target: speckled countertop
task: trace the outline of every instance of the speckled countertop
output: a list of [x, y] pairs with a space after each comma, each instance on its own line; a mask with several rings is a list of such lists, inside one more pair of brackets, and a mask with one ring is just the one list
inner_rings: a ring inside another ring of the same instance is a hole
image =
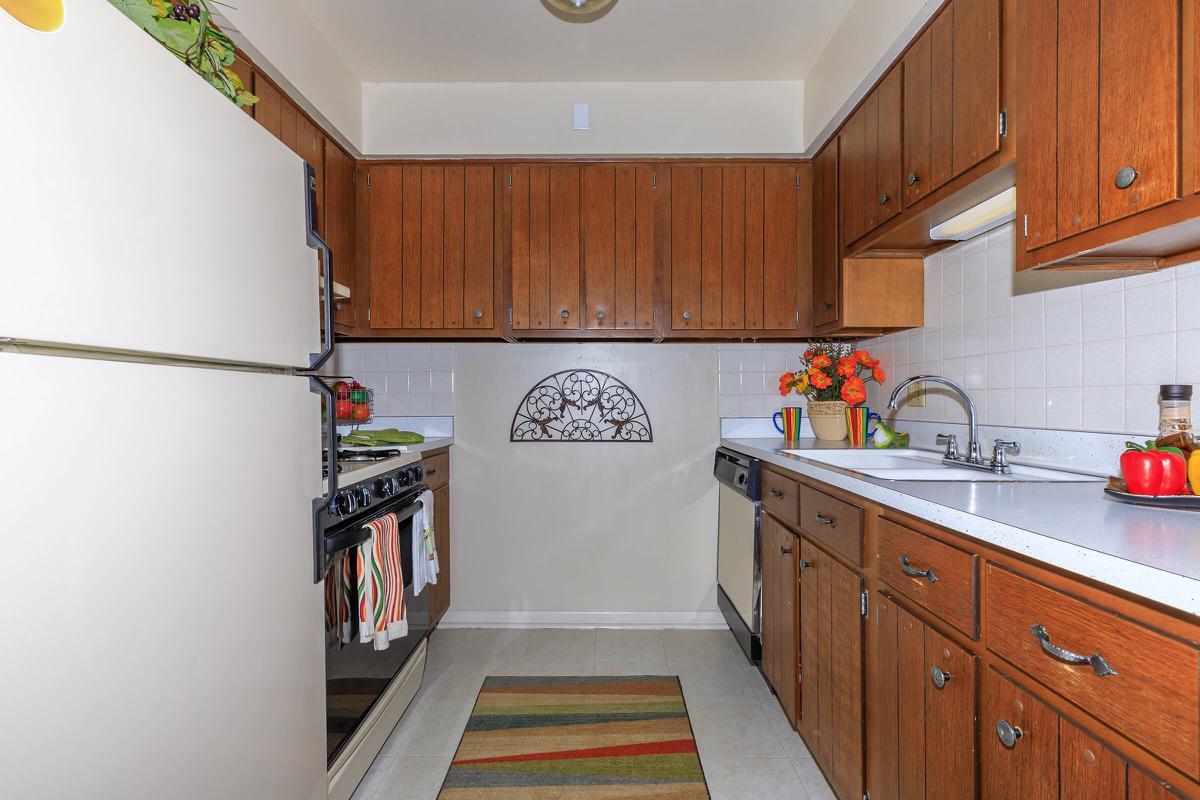
[[[1103, 481], [1073, 483], [885, 481], [777, 451], [785, 447], [783, 439], [723, 438], [723, 446], [986, 542], [1188, 613], [1200, 615], [1200, 513], [1142, 508], [1113, 502], [1102, 495]], [[794, 450], [831, 450], [829, 443], [812, 439], [785, 445]]]

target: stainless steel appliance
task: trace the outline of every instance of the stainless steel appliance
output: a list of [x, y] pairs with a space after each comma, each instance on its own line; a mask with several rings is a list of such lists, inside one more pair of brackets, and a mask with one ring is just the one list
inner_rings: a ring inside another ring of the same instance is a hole
[[[325, 601], [326, 727], [330, 798], [348, 798], [419, 687], [423, 673], [425, 640], [428, 634], [428, 591], [415, 595], [412, 590], [412, 552], [415, 516], [421, 509], [420, 495], [428, 489], [421, 464], [401, 465], [335, 490], [330, 504], [318, 510], [318, 522], [322, 531], [320, 561]], [[393, 512], [399, 520], [400, 551], [405, 581], [405, 600], [408, 635], [392, 642], [386, 650], [376, 650], [372, 644], [359, 642], [357, 594], [352, 587], [358, 586], [358, 564], [355, 547], [369, 539], [368, 522]]]
[[718, 553], [717, 561], [718, 605], [737, 641], [752, 663], [761, 662], [761, 570], [760, 539], [761, 461], [721, 447], [715, 455], [714, 474], [719, 483]]

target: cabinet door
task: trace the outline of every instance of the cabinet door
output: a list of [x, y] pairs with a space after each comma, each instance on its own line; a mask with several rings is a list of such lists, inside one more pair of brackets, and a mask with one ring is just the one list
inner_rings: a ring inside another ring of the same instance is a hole
[[934, 21], [930, 28], [932, 73], [931, 93], [929, 178], [927, 191], [932, 191], [942, 186], [953, 177], [954, 133], [955, 120], [954, 113], [954, 14], [943, 11]]
[[511, 265], [513, 330], [576, 330], [581, 328], [580, 305], [581, 247], [580, 167], [571, 165], [514, 165], [512, 169]]
[[295, 106], [288, 97], [284, 96], [281, 105], [281, 124], [279, 136], [281, 142], [296, 154], [300, 155], [300, 147], [299, 122], [300, 116]]
[[999, 150], [1000, 76], [1000, 0], [953, 0], [954, 49], [953, 54], [953, 171], [956, 175], [966, 171]]
[[898, 66], [890, 71], [876, 90], [878, 97], [878, 107], [875, 186], [876, 204], [875, 225], [879, 225], [889, 220], [901, 211], [902, 128], [903, 119], [902, 115], [903, 67]]
[[1060, 793], [1062, 798], [1093, 798], [1097, 800], [1112, 800], [1125, 797], [1126, 785], [1126, 763], [1122, 758], [1085, 732], [1064, 719], [1059, 720]]
[[285, 101], [283, 95], [272, 83], [256, 72], [254, 76], [254, 94], [259, 97], [259, 101], [254, 107], [254, 116], [256, 121], [270, 133], [278, 139], [282, 139], [282, 108]]
[[326, 231], [325, 210], [325, 197], [326, 193], [325, 178], [324, 137], [320, 130], [303, 115], [297, 114], [296, 122], [297, 154], [314, 168], [316, 184], [317, 212], [316, 218], [318, 233], [324, 235]]
[[[1179, 69], [1180, 3], [1176, 0], [1144, 0], [1135, 4], [1118, 0], [1100, 0], [1099, 92], [1100, 145], [1099, 150], [1100, 219], [1103, 224], [1171, 200], [1178, 197]], [[1135, 177], [1131, 184], [1121, 189], [1121, 170], [1133, 169]]]
[[839, 135], [840, 159], [840, 180], [839, 191], [842, 223], [843, 243], [849, 244], [858, 239], [867, 229], [867, 208], [865, 201], [867, 167], [866, 130], [866, 113], [864, 104], [852, 115]]
[[654, 322], [653, 302], [655, 273], [655, 173], [652, 165], [591, 165], [583, 170], [584, 281], [586, 301], [586, 327], [597, 330], [652, 330]]
[[799, 731], [814, 756], [818, 757], [822, 751], [821, 726], [825, 670], [822, 665], [827, 653], [829, 628], [827, 619], [823, 624], [822, 610], [828, 610], [829, 573], [822, 562], [823, 556], [808, 540], [801, 538], [799, 542], [801, 560], [799, 564], [800, 674]]
[[930, 141], [932, 133], [933, 77], [933, 32], [931, 28], [926, 30], [915, 40], [903, 59], [903, 164], [904, 182], [902, 191], [904, 207], [908, 207], [931, 191], [930, 176]]
[[1057, 237], [1067, 237], [1096, 227], [1099, 223], [1097, 168], [1099, 137], [1099, 16], [1097, 0], [1058, 0], [1059, 25], [1057, 32], [1057, 78], [1059, 89], [1057, 96]]
[[332, 142], [324, 139], [325, 160], [325, 236], [333, 255], [333, 272], [334, 280], [351, 288], [351, 306], [342, 305], [335, 310], [335, 322], [352, 327], [356, 321], [352, 305], [359, 301], [355, 294], [355, 193], [354, 160]]
[[446, 166], [443, 193], [443, 246], [441, 287], [442, 327], [448, 329], [474, 329], [485, 330], [493, 328], [495, 169], [490, 165]]
[[1027, 99], [1023, 115], [1020, 144], [1021, 157], [1018, 161], [1019, 200], [1024, 210], [1024, 248], [1029, 251], [1057, 241], [1058, 138], [1058, 85], [1059, 77], [1058, 0], [1028, 0], [1026, 6], [1023, 57], [1024, 95]]
[[829, 735], [832, 756], [825, 764], [837, 796], [845, 798], [859, 798], [863, 791], [863, 755], [862, 626], [861, 601], [862, 581], [859, 575], [828, 558], [830, 575], [830, 604], [829, 669], [827, 673], [831, 700], [829, 723], [825, 730]]
[[838, 140], [834, 139], [816, 157], [813, 164], [813, 294], [812, 323], [814, 327], [837, 321], [839, 317], [841, 255], [838, 238]]
[[[760, 281], [755, 270], [747, 269], [744, 293], [746, 298], [745, 328], [760, 328], [768, 330], [793, 330], [807, 321], [807, 298], [802, 304], [799, 296], [801, 280], [801, 194], [812, 189], [806, 185], [810, 175], [809, 168], [796, 165], [763, 167], [762, 242], [762, 276]], [[749, 202], [746, 206], [747, 229], [758, 225], [757, 207]], [[755, 313], [758, 308], [762, 309], [761, 318]], [[805, 284], [807, 296], [808, 278]]]
[[434, 503], [434, 533], [439, 565], [438, 583], [430, 587], [429, 610], [431, 627], [437, 623], [449, 608], [451, 600], [450, 566], [451, 562], [450, 531], [450, 488], [448, 484], [433, 491]]
[[976, 690], [976, 658], [927, 625], [924, 630], [925, 658], [925, 729], [927, 753], [933, 757], [926, 759], [926, 791], [929, 798], [972, 798], [976, 796], [974, 730]]
[[[1058, 718], [1053, 711], [990, 668], [985, 673], [981, 707], [980, 730], [982, 756], [981, 773], [983, 800], [1006, 800], [1017, 796], [1025, 800], [1055, 800], [1059, 799]], [[1006, 733], [1010, 730], [1018, 733], [1017, 738], [1002, 741], [998, 731], [1003, 724]]]
[[778, 523], [775, 554], [776, 563], [774, 604], [777, 610], [779, 646], [776, 650], [775, 670], [778, 681], [773, 684], [781, 704], [789, 721], [794, 725], [796, 721], [797, 668], [796, 664], [797, 642], [796, 632], [797, 628], [797, 587], [795, 571], [799, 548], [799, 538]]
[[671, 329], [676, 330], [695, 330], [701, 327], [702, 292], [701, 285], [702, 232], [705, 223], [702, 202], [702, 175], [700, 166], [678, 166], [672, 168], [671, 205]]
[[779, 642], [779, 610], [777, 606], [778, 560], [773, 551], [779, 540], [778, 524], [769, 516], [764, 513], [761, 517], [760, 530], [761, 595], [761, 669], [769, 684], [774, 688], [778, 682], [778, 675], [776, 669], [779, 659], [778, 654]]

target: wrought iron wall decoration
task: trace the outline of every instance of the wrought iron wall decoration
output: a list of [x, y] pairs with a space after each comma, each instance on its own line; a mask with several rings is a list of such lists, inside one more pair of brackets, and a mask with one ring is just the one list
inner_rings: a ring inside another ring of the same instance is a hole
[[516, 410], [510, 432], [510, 442], [560, 441], [565, 442], [652, 442], [653, 438], [649, 416], [639, 398], [625, 383], [606, 373], [594, 370], [577, 369], [558, 372], [542, 380], [527, 393]]

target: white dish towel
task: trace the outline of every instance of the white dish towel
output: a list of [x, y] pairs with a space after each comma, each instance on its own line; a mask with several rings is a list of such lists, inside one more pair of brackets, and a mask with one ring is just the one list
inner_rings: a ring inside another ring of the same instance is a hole
[[427, 584], [437, 584], [440, 569], [434, 534], [434, 499], [432, 491], [427, 490], [418, 497], [422, 507], [413, 518], [413, 577], [412, 581], [414, 596], [420, 594]]

